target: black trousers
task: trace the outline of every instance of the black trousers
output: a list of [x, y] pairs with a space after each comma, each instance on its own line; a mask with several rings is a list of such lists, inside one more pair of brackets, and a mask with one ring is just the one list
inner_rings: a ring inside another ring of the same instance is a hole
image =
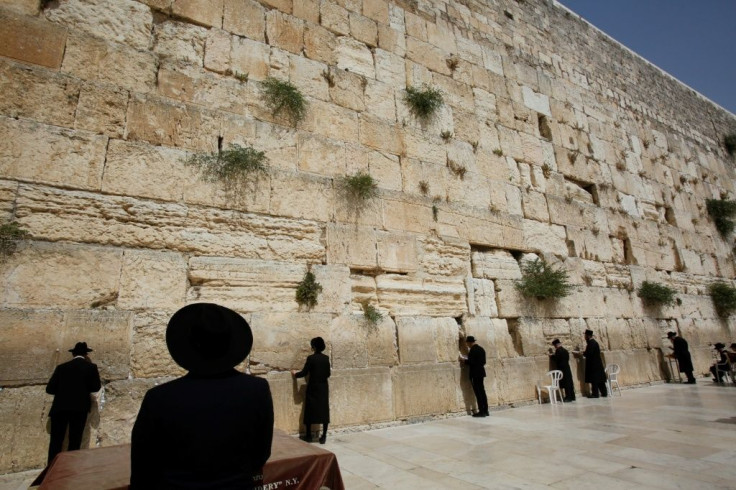
[[575, 400], [576, 398], [574, 387], [574, 383], [572, 377], [567, 376], [563, 376], [560, 383], [560, 387], [564, 392], [564, 399]]
[[82, 437], [87, 417], [87, 412], [71, 411], [58, 411], [50, 416], [51, 422], [51, 426], [50, 441], [48, 455], [48, 464], [50, 464], [54, 457], [61, 452], [64, 439], [68, 427], [69, 433], [68, 450], [78, 450], [81, 446]]
[[476, 399], [478, 406], [478, 412], [482, 414], [488, 414], [488, 405], [487, 398], [484, 385], [484, 378], [480, 377], [481, 378], [471, 378], [471, 383]]
[[[601, 381], [603, 382], [591, 383], [592, 396], [607, 396], [608, 394], [607, 384], [606, 381]], [[598, 394], [600, 390], [600, 395]]]

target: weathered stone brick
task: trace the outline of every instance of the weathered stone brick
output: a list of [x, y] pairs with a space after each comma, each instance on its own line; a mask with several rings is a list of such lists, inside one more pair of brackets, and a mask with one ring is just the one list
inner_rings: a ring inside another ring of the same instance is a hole
[[4, 340], [0, 345], [0, 355], [2, 359], [0, 363], [0, 381], [4, 386], [23, 385], [47, 382], [56, 364], [63, 359], [60, 352], [66, 352], [61, 343], [62, 321], [62, 311], [5, 308], [0, 311], [0, 335]]
[[231, 67], [234, 72], [244, 73], [249, 75], [249, 79], [262, 80], [268, 76], [269, 72], [269, 59], [270, 51], [268, 45], [260, 42], [253, 41], [243, 38], [237, 38], [233, 40], [231, 59]]
[[160, 57], [160, 59], [193, 64], [193, 65], [202, 67], [208, 30], [205, 28], [177, 21], [168, 20], [160, 24], [154, 25], [154, 35], [153, 52]]
[[94, 84], [86, 84], [82, 87], [79, 97], [79, 103], [76, 110], [74, 128], [95, 131], [110, 137], [116, 138], [123, 137], [125, 130], [125, 120], [129, 95], [127, 90]]
[[364, 43], [370, 47], [376, 47], [378, 38], [376, 23], [371, 19], [355, 13], [350, 13], [349, 17], [350, 35], [357, 40]]
[[320, 26], [308, 24], [305, 26], [304, 37], [305, 53], [307, 57], [331, 65], [335, 63], [335, 48], [337, 44], [337, 38], [332, 32]]
[[385, 0], [363, 0], [363, 15], [374, 20], [379, 23], [384, 24], [389, 24], [389, 11], [388, 2]]
[[16, 13], [31, 16], [36, 16], [39, 12], [39, 3], [35, 0], [2, 0], [1, 3], [3, 7]]
[[350, 30], [349, 19], [349, 12], [344, 8], [329, 0], [322, 0], [320, 7], [320, 16], [322, 26], [338, 35], [344, 36], [349, 34]]
[[320, 0], [293, 0], [293, 15], [312, 24], [319, 24], [320, 12]]
[[175, 16], [206, 26], [218, 28], [222, 26], [223, 18], [223, 4], [224, 0], [172, 0], [172, 11]]
[[270, 45], [282, 48], [292, 53], [301, 54], [304, 44], [304, 30], [303, 21], [296, 19], [277, 10], [272, 10], [266, 13], [266, 31]]
[[19, 15], [8, 11], [0, 11], [0, 55], [23, 62], [54, 68], [59, 68], [63, 57], [67, 34], [67, 29], [36, 18]]
[[255, 41], [265, 42], [265, 8], [258, 2], [251, 0], [224, 0], [223, 29]]

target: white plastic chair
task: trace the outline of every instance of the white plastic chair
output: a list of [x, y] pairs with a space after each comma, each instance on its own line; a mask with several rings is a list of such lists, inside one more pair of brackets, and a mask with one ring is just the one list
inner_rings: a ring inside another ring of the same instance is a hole
[[605, 371], [607, 376], [607, 380], [608, 390], [611, 396], [613, 396], [612, 385], [614, 382], [618, 390], [620, 396], [622, 396], [619, 383], [617, 377], [620, 372], [620, 366], [617, 364], [610, 364], [606, 366]]
[[559, 385], [559, 383], [563, 375], [562, 371], [558, 370], [552, 370], [546, 374], [551, 377], [552, 384], [548, 385], [543, 385], [537, 384], [537, 389], [538, 399], [541, 405], [542, 401], [542, 396], [541, 398], [542, 391], [546, 391], [549, 395], [550, 401], [552, 404], [556, 404], [556, 396], [559, 395], [560, 402], [564, 403], [562, 394]]

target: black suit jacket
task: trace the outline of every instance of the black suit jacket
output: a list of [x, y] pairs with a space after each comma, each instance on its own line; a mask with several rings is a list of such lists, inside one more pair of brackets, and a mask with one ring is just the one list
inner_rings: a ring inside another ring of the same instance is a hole
[[267, 380], [233, 370], [215, 376], [203, 377], [190, 374], [150, 389], [143, 399], [132, 433], [131, 462], [131, 489], [202, 489], [206, 488], [229, 489], [251, 488], [253, 476], [260, 473], [271, 452], [274, 418], [272, 397]]
[[60, 411], [89, 412], [91, 406], [90, 393], [99, 391], [101, 387], [101, 382], [97, 366], [81, 357], [77, 357], [56, 367], [46, 387], [46, 392], [55, 396], [49, 414], [51, 416]]
[[471, 379], [484, 378], [486, 374], [484, 367], [486, 363], [486, 354], [484, 349], [475, 343], [470, 349], [466, 361], [465, 359], [465, 364], [469, 366], [469, 374]]
[[689, 350], [687, 341], [681, 337], [678, 336], [673, 339], [673, 354], [677, 359], [680, 372], [691, 372], [694, 370]]
[[586, 348], [583, 354], [585, 358], [585, 383], [600, 383], [606, 381], [606, 377], [600, 350], [600, 347], [596, 340], [590, 338], [587, 342]]

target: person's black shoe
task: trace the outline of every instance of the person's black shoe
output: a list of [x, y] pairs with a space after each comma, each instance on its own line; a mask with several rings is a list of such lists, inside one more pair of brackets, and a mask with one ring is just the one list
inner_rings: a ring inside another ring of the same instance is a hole
[[300, 435], [299, 438], [301, 440], [309, 443], [313, 442], [311, 435], [311, 434], [309, 435]]
[[572, 402], [576, 401], [575, 400], [575, 398], [564, 398], [563, 401], [567, 403]]
[[322, 434], [319, 439], [319, 443], [321, 444], [325, 444], [326, 442], [326, 434]]
[[696, 384], [696, 380], [695, 379], [687, 381], [686, 385], [687, 384]]
[[472, 417], [482, 417], [484, 416], [481, 412], [477, 412], [472, 414]]
[[485, 412], [483, 412], [482, 415], [483, 417], [487, 417], [489, 416], [489, 412], [487, 411]]
[[599, 395], [587, 395], [587, 398], [599, 398]]

